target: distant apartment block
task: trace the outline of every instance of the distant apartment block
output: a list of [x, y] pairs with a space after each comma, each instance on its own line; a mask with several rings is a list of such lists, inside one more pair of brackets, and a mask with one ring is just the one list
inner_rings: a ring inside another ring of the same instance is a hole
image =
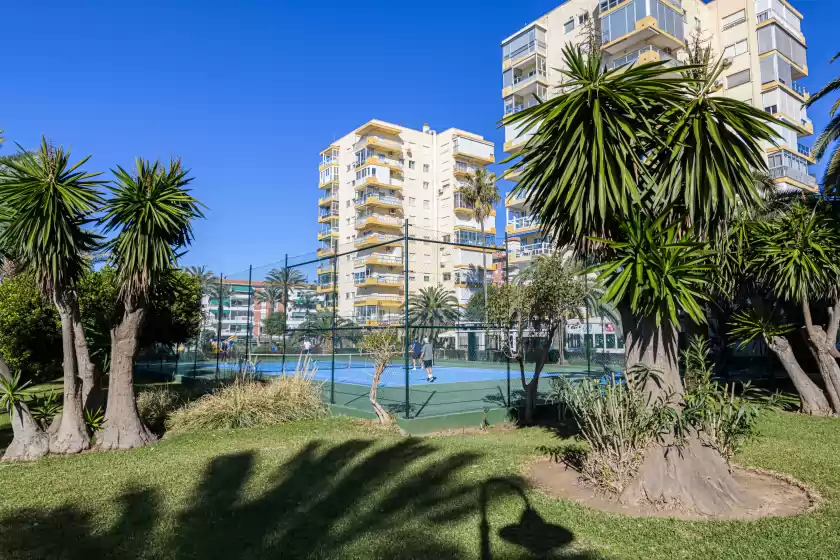
[[[401, 320], [405, 297], [404, 226], [407, 220], [412, 237], [471, 244], [475, 247], [459, 247], [412, 241], [409, 245], [409, 293], [438, 284], [453, 290], [463, 306], [481, 284], [482, 268], [482, 246], [495, 245], [495, 214], [485, 220], [485, 239], [481, 240], [480, 225], [459, 190], [467, 178], [479, 168], [494, 162], [494, 144], [476, 134], [451, 128], [439, 133], [426, 126], [418, 130], [377, 120], [372, 120], [337, 140], [320, 153], [318, 216], [319, 257], [339, 256], [333, 278], [333, 261], [324, 259], [318, 269], [317, 291], [324, 297], [320, 309], [332, 309], [334, 297], [339, 315], [365, 325], [381, 324]], [[490, 270], [491, 256], [488, 252], [487, 261]]]
[[[798, 81], [808, 75], [805, 37], [801, 29], [802, 15], [786, 0], [717, 0], [707, 3], [696, 0], [569, 0], [547, 14], [522, 28], [502, 42], [502, 94], [504, 115], [518, 112], [551, 95], [561, 77], [556, 69], [563, 67], [561, 49], [568, 43], [583, 41], [585, 30], [592, 30], [598, 39], [607, 67], [616, 67], [635, 62], [684, 60], [686, 43], [697, 28], [716, 53], [725, 56], [731, 64], [723, 73], [717, 94], [747, 102], [792, 125], [794, 130], [776, 127], [780, 138], [777, 144], [765, 146], [770, 173], [780, 189], [788, 190], [817, 191], [817, 181], [808, 168], [815, 161], [802, 139], [813, 134], [813, 125], [802, 105], [810, 95]], [[507, 196], [506, 201], [506, 231], [512, 239], [510, 261], [514, 267], [552, 249], [549, 241], [542, 233], [523, 199]], [[504, 151], [515, 154], [534, 132], [510, 126], [505, 129]]]

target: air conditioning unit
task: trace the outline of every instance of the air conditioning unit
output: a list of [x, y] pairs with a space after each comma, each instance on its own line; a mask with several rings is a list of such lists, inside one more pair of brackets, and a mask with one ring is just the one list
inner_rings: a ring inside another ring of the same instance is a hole
[[439, 196], [444, 194], [444, 190], [442, 189], [438, 189], [438, 194]]

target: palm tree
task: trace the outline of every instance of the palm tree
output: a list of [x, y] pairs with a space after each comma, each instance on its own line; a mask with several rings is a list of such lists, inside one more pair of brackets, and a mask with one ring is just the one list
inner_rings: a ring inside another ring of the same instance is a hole
[[[466, 185], [459, 188], [468, 206], [472, 208], [474, 216], [478, 223], [481, 233], [482, 247], [485, 243], [485, 221], [492, 213], [495, 205], [501, 198], [497, 187], [495, 174], [489, 172], [484, 168], [478, 168], [475, 173], [467, 177]], [[482, 249], [482, 264], [483, 270], [482, 277], [484, 301], [487, 302], [487, 274], [486, 251]], [[485, 310], [484, 323], [488, 323], [487, 307], [485, 304]]]
[[[0, 170], [0, 199], [4, 199], [6, 224], [0, 244], [13, 253], [19, 266], [34, 275], [43, 294], [54, 302], [61, 321], [64, 376], [64, 406], [59, 425], [50, 442], [50, 451], [56, 453], [77, 453], [89, 447], [90, 439], [83, 421], [84, 389], [93, 390], [92, 372], [85, 366], [90, 363], [74, 287], [89, 264], [85, 255], [96, 250], [98, 237], [84, 228], [101, 203], [101, 193], [96, 189], [102, 182], [94, 178], [100, 174], [81, 171], [89, 156], [74, 164], [70, 164], [70, 152], [50, 145], [43, 139], [37, 152], [27, 152], [19, 147], [19, 152], [15, 158], [4, 158]], [[76, 381], [80, 373], [84, 376], [82, 386]]]
[[195, 277], [199, 279], [202, 296], [208, 294], [209, 287], [215, 277], [211, 271], [210, 272], [205, 264], [200, 266], [187, 266], [184, 270]]
[[118, 166], [113, 172], [115, 181], [109, 187], [112, 196], [105, 203], [102, 221], [105, 233], [119, 232], [108, 244], [111, 251], [111, 260], [116, 270], [121, 317], [112, 331], [112, 352], [105, 425], [98, 442], [99, 448], [109, 450], [133, 448], [154, 441], [155, 437], [143, 424], [138, 415], [132, 381], [132, 371], [139, 348], [139, 336], [145, 320], [150, 295], [176, 266], [180, 250], [192, 243], [192, 219], [203, 217], [199, 202], [189, 194], [188, 184], [193, 180], [181, 166], [180, 160], [172, 160], [168, 167], [157, 161], [153, 163], [139, 158], [132, 173]]
[[266, 282], [284, 286], [291, 285], [302, 284], [306, 282], [306, 277], [299, 269], [292, 267], [285, 268], [276, 268], [269, 271], [266, 275]]
[[453, 291], [444, 288], [439, 285], [426, 288], [421, 288], [418, 293], [410, 295], [408, 301], [408, 312], [410, 324], [419, 325], [417, 329], [422, 333], [428, 329], [433, 343], [436, 338], [435, 328], [441, 326], [455, 324], [460, 316], [460, 310], [457, 299]]
[[[838, 111], [840, 107], [840, 98], [831, 107], [830, 114], [831, 119], [817, 138], [813, 146], [813, 155], [817, 160], [821, 160], [827, 151], [831, 150], [831, 156], [825, 170], [822, 183], [825, 194], [835, 196], [840, 186], [840, 145], [836, 142], [840, 137], [840, 115]], [[804, 106], [808, 108], [832, 93], [840, 91], [840, 76], [833, 79], [819, 91], [811, 96]], [[840, 51], [830, 60], [831, 64], [840, 57]]]
[[[306, 336], [313, 338], [315, 346], [322, 346], [322, 351], [327, 352], [332, 351], [333, 315], [332, 311], [322, 311], [308, 316], [300, 326], [295, 338], [298, 340]], [[336, 342], [341, 346], [343, 341], [353, 342], [356, 338], [355, 333], [347, 329], [354, 327], [355, 323], [351, 320], [336, 316], [335, 319], [335, 327], [342, 330], [335, 330]]]
[[[271, 317], [278, 303], [283, 302], [284, 292], [281, 287], [273, 284], [266, 284], [264, 287], [256, 292], [254, 297], [256, 301], [264, 305], [266, 310], [265, 319], [267, 322]], [[284, 315], [286, 310], [284, 309]]]
[[314, 310], [317, 306], [317, 299], [314, 293], [310, 291], [304, 291], [298, 295], [295, 305], [304, 311], [308, 315], [310, 311]]
[[[576, 47], [564, 48], [563, 87], [554, 98], [505, 118], [503, 124], [536, 131], [525, 144], [512, 168], [522, 174], [515, 189], [537, 212], [543, 231], [562, 247], [570, 247], [579, 258], [594, 257], [603, 264], [595, 269], [607, 289], [603, 299], [617, 306], [624, 326], [627, 365], [657, 371], [660, 383], [649, 383], [644, 387], [652, 399], [684, 393], [677, 363], [677, 337], [680, 310], [697, 323], [706, 322], [702, 305], [708, 297], [711, 255], [706, 246], [711, 234], [723, 226], [736, 207], [754, 207], [761, 202], [753, 181], [753, 170], [767, 171], [762, 145], [774, 141], [776, 119], [743, 102], [709, 95], [725, 66], [719, 61], [709, 72], [697, 72], [697, 67], [667, 67], [660, 62], [607, 70], [600, 52], [585, 55]], [[724, 512], [745, 496], [720, 455], [702, 445], [698, 434], [691, 434], [680, 452], [668, 453], [672, 440], [647, 451], [638, 475], [624, 490], [622, 499], [632, 503], [646, 502], [649, 495], [668, 503], [710, 503], [715, 511]], [[658, 476], [660, 472], [673, 473], [667, 481]]]

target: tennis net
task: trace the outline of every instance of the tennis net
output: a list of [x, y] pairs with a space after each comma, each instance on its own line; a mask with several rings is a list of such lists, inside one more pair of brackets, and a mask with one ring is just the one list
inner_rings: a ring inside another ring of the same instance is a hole
[[[251, 354], [251, 363], [260, 371], [271, 371], [280, 370], [284, 362], [286, 371], [290, 371], [294, 369], [299, 360], [303, 362], [304, 354], [285, 354], [285, 360], [283, 354], [278, 353]], [[374, 362], [372, 354], [358, 353], [335, 353], [335, 369], [364, 368], [374, 368]], [[309, 354], [310, 362], [321, 370], [332, 367], [333, 354]]]

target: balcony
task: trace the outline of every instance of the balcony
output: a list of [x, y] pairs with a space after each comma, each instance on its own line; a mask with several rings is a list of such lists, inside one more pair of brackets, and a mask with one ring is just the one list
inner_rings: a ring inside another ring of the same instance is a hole
[[321, 247], [317, 249], [316, 253], [318, 257], [325, 257], [332, 256], [336, 254], [336, 247]]
[[319, 212], [318, 219], [318, 223], [328, 223], [338, 218], [339, 214], [338, 209], [329, 209], [331, 210], [323, 211]]
[[316, 292], [320, 294], [331, 293], [333, 292], [338, 288], [331, 283], [326, 284], [319, 284], [316, 288]]
[[401, 181], [395, 183], [393, 178], [387, 183], [378, 179], [376, 176], [369, 176], [356, 181], [355, 180], [354, 190], [362, 190], [368, 187], [374, 187], [382, 189], [389, 189], [398, 191], [402, 191], [403, 186]]
[[318, 199], [318, 206], [329, 206], [332, 202], [337, 201], [338, 197], [338, 191], [331, 191]]
[[328, 239], [334, 237], [338, 238], [339, 234], [338, 229], [328, 229], [319, 231], [318, 236], [319, 241]]
[[[548, 87], [547, 72], [533, 68], [527, 72], [513, 77], [513, 84], [502, 88], [502, 97], [507, 97], [514, 94], [523, 95], [529, 93], [524, 91], [531, 84], [537, 85], [538, 84], [544, 87]], [[538, 90], [534, 87], [534, 91]]]
[[797, 152], [804, 157], [807, 158], [813, 159], [812, 156], [810, 147], [800, 143], [798, 143], [797, 146]]
[[371, 120], [354, 131], [356, 135], [363, 136], [378, 133], [390, 136], [397, 136], [402, 133], [402, 129], [384, 122], [376, 120]]
[[647, 45], [635, 51], [620, 57], [607, 64], [607, 69], [613, 69], [634, 63], [643, 64], [663, 61], [669, 66], [675, 64], [673, 58], [667, 53], [661, 49], [652, 45]]
[[403, 243], [403, 237], [397, 237], [391, 234], [375, 233], [370, 233], [370, 234], [359, 237], [354, 241], [354, 246], [357, 248], [362, 248], [385, 243], [388, 245], [393, 245]]
[[369, 295], [356, 295], [354, 299], [354, 306], [362, 306], [366, 305], [392, 308], [397, 307], [402, 307], [406, 296], [395, 294], [391, 295], [381, 294], [371, 294]]
[[453, 155], [456, 157], [462, 157], [483, 164], [490, 164], [494, 163], [494, 147], [492, 143], [486, 141], [473, 138], [461, 137], [456, 136], [453, 141]]
[[403, 146], [401, 142], [392, 140], [378, 136], [371, 135], [363, 138], [354, 146], [354, 152], [367, 147], [377, 148], [385, 151], [398, 152], [402, 152]]
[[516, 263], [529, 261], [537, 256], [551, 254], [553, 250], [552, 244], [548, 242], [542, 242], [527, 245], [523, 245], [516, 249], [511, 251], [509, 258], [510, 262]]
[[368, 206], [372, 207], [395, 208], [402, 208], [403, 204], [403, 199], [401, 198], [375, 193], [370, 193], [363, 197], [354, 200], [354, 206], [358, 208]]
[[651, 44], [662, 49], [678, 50], [685, 47], [684, 36], [683, 10], [677, 1], [650, 0], [637, 6], [644, 12], [632, 11], [636, 7], [636, 3], [615, 4], [616, 9], [601, 12], [602, 50], [611, 55], [617, 55], [639, 43]]
[[763, 27], [767, 25], [775, 24], [779, 25], [805, 45], [805, 37], [801, 30], [801, 24], [799, 20], [794, 17], [794, 21], [785, 18], [784, 14], [779, 13], [772, 7], [757, 14], [757, 27]]
[[403, 260], [401, 256], [390, 255], [373, 253], [365, 256], [357, 257], [354, 260], [354, 266], [369, 265], [379, 265], [393, 267], [403, 266]]
[[401, 274], [387, 274], [373, 273], [371, 274], [354, 274], [354, 286], [361, 287], [372, 287], [376, 286], [391, 287], [403, 287], [405, 276]]
[[365, 229], [363, 228], [378, 226], [378, 227], [395, 228], [399, 229], [403, 227], [404, 223], [403, 219], [395, 216], [373, 214], [355, 218], [355, 225], [356, 229]]
[[474, 212], [474, 204], [467, 202], [463, 194], [456, 192], [454, 198], [454, 210], [457, 215], [459, 213], [467, 216], [471, 216]]
[[478, 167], [464, 162], [456, 161], [454, 167], [453, 172], [456, 177], [467, 177], [475, 174]]
[[777, 183], [785, 182], [785, 179], [791, 179], [806, 186], [810, 190], [814, 192], [818, 190], [817, 182], [814, 176], [792, 167], [783, 166], [769, 169], [770, 174]]
[[378, 154], [369, 157], [360, 164], [354, 165], [358, 170], [369, 165], [375, 165], [387, 167], [392, 171], [396, 173], [403, 173], [404, 164], [402, 160], [393, 158], [388, 158]]
[[507, 222], [506, 231], [509, 234], [519, 234], [531, 231], [537, 231], [540, 227], [540, 223], [536, 216], [526, 216], [524, 217], [516, 218]]
[[508, 53], [503, 53], [502, 67], [503, 71], [529, 61], [533, 56], [538, 55], [546, 55], [546, 43], [538, 39], [534, 38], [529, 41], [521, 45], [516, 46], [516, 48]]

